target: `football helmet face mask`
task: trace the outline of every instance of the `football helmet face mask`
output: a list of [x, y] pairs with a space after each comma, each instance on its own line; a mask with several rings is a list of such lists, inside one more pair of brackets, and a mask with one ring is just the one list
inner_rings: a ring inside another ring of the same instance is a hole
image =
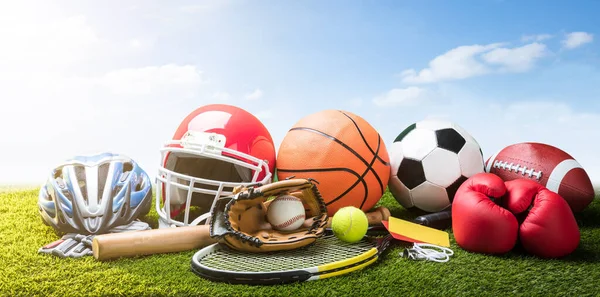
[[156, 210], [159, 216], [159, 228], [204, 224], [208, 224], [212, 207], [219, 198], [231, 195], [235, 187], [256, 184], [266, 184], [271, 182], [275, 165], [276, 154], [272, 138], [265, 126], [253, 115], [238, 107], [220, 104], [213, 104], [198, 108], [188, 115], [178, 127], [172, 139], [161, 150], [161, 161], [157, 178]]

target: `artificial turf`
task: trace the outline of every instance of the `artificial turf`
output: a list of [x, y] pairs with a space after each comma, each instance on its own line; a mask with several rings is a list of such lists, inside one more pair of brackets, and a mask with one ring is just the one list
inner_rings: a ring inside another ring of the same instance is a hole
[[[61, 259], [53, 256], [38, 254], [39, 247], [60, 238], [51, 228], [43, 224], [37, 212], [36, 202], [38, 189], [0, 190], [0, 295], [5, 296], [138, 296], [143, 295], [162, 296], [383, 296], [427, 295], [432, 296], [494, 296], [513, 295], [576, 296], [597, 295], [600, 276], [600, 203], [597, 198], [583, 213], [576, 215], [581, 231], [581, 243], [577, 250], [566, 258], [555, 260], [544, 260], [525, 255], [517, 250], [502, 256], [492, 256], [465, 252], [456, 245], [450, 229], [451, 248], [456, 252], [447, 263], [440, 263], [409, 260], [400, 256], [401, 247], [393, 248], [378, 262], [362, 270], [345, 275], [316, 281], [286, 285], [264, 286], [233, 285], [211, 282], [200, 278], [190, 271], [190, 260], [195, 251], [123, 259], [107, 262], [99, 262], [92, 257]], [[388, 192], [382, 198], [379, 204], [387, 206], [395, 217], [409, 219], [414, 217], [401, 207]], [[144, 220], [156, 228], [157, 216], [154, 210]]]

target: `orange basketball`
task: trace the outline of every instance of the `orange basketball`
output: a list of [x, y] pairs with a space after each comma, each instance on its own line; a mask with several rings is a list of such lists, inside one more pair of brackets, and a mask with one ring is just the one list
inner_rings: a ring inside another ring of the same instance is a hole
[[338, 110], [325, 110], [305, 117], [299, 121], [288, 131], [279, 148], [276, 163], [278, 181], [293, 176], [300, 178], [311, 178], [317, 181], [317, 187], [326, 202], [329, 216], [333, 216], [338, 209], [347, 206], [354, 206], [367, 212], [379, 201], [387, 187], [390, 172], [389, 157], [384, 142], [377, 131], [364, 119], [352, 113]]

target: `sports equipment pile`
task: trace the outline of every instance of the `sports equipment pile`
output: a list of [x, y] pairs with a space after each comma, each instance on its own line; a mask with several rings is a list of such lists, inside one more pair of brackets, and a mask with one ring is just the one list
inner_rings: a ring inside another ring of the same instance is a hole
[[[210, 225], [210, 236], [236, 250], [254, 252], [268, 252], [295, 249], [311, 244], [323, 233], [328, 219], [326, 206], [320, 194], [312, 181], [303, 179], [292, 179], [272, 183], [258, 187], [236, 189], [234, 196], [219, 200], [212, 213]], [[288, 232], [275, 230], [266, 219], [269, 206], [267, 199], [273, 196], [289, 194], [301, 199], [308, 208], [306, 217], [312, 217], [313, 223], [309, 226], [295, 229]]]
[[[576, 218], [594, 199], [595, 193], [589, 177], [583, 168], [571, 155], [549, 144], [531, 142], [511, 144], [485, 160], [480, 144], [461, 126], [450, 121], [426, 120], [409, 125], [392, 141], [389, 151], [378, 132], [363, 118], [347, 111], [325, 110], [301, 118], [288, 132], [278, 151], [267, 128], [251, 113], [232, 105], [212, 104], [198, 107], [182, 120], [172, 138], [163, 146], [156, 182], [156, 199], [152, 199], [152, 184], [146, 172], [132, 159], [121, 154], [106, 153], [92, 156], [78, 156], [54, 167], [41, 188], [37, 207], [43, 222], [54, 229], [60, 239], [41, 248], [38, 253], [73, 258], [92, 256], [101, 262], [120, 258], [197, 250], [190, 262], [190, 270], [198, 276], [214, 281], [269, 285], [314, 280], [343, 275], [376, 263], [393, 243], [404, 245], [403, 258], [446, 263], [455, 252], [450, 249], [395, 236], [387, 222], [392, 216], [386, 207], [375, 207], [387, 188], [401, 206], [419, 216], [410, 222], [452, 232], [458, 246], [466, 251], [494, 256], [511, 252], [519, 245], [527, 254], [544, 259], [563, 258], [576, 250], [582, 240]], [[332, 231], [332, 217], [341, 209], [352, 209], [364, 222], [363, 211], [369, 226], [364, 237], [343, 240], [335, 234], [362, 233], [365, 228], [354, 228], [350, 214]], [[149, 213], [153, 200], [158, 217], [158, 230], [139, 219]]]

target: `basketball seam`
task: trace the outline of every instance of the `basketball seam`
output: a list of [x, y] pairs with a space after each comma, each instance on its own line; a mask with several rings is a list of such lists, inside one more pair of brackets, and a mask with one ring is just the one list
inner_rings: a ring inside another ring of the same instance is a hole
[[[330, 205], [335, 202], [341, 198], [351, 190], [355, 187], [358, 182], [362, 182], [363, 187], [367, 188], [364, 179], [355, 171], [348, 168], [325, 168], [303, 169], [282, 169], [278, 168], [277, 171], [288, 172], [309, 172], [314, 171], [314, 172], [337, 171], [344, 171], [353, 174], [357, 178], [357, 182], [352, 185], [345, 191], [339, 195], [335, 198], [328, 202], [326, 202], [326, 205]], [[364, 200], [363, 203], [364, 205]]]
[[[377, 155], [377, 159], [382, 163], [387, 166], [391, 164], [390, 163], [383, 160], [376, 154], [375, 153], [366, 140], [362, 132], [358, 126], [358, 124], [348, 115], [342, 111], [338, 111], [340, 112], [346, 116], [349, 120], [353, 122], [354, 126], [355, 126], [368, 149], [374, 154]], [[378, 132], [378, 136], [380, 139], [380, 136]]]
[[[384, 162], [379, 156], [378, 154], [380, 149], [381, 139], [380, 135], [377, 132], [378, 136], [378, 147], [376, 152], [374, 151], [373, 150], [367, 142], [360, 128], [356, 122], [350, 116], [345, 113], [341, 111], [338, 112], [340, 112], [350, 120], [354, 125], [357, 131], [361, 137], [363, 141], [369, 150], [375, 157], [377, 159], [381, 162], [386, 166], [390, 166], [388, 162]], [[380, 177], [379, 176], [372, 167], [373, 166], [370, 166], [366, 169], [371, 171], [375, 176], [380, 186], [380, 189], [383, 193], [385, 189], [384, 190], [383, 184]], [[374, 163], [372, 161], [371, 165]]]
[[[383, 188], [383, 184], [380, 178], [377, 174], [372, 167], [373, 162], [378, 156], [379, 151], [381, 147], [381, 139], [382, 138], [378, 137], [378, 145], [377, 150], [375, 153], [370, 149], [374, 156], [374, 160], [369, 163], [359, 154], [343, 142], [335, 137], [321, 131], [312, 128], [304, 127], [294, 127], [288, 131], [298, 130], [309, 131], [328, 138], [334, 141], [339, 144], [354, 155], [367, 167], [367, 171], [372, 171], [380, 186], [382, 194], [385, 190]], [[362, 177], [366, 174], [363, 174]], [[359, 132], [360, 134], [360, 129]]]
[[[366, 170], [360, 175], [357, 181], [353, 184], [342, 194], [335, 199], [330, 202], [338, 201], [344, 195], [350, 191], [355, 188], [358, 182], [362, 182], [363, 186], [365, 190], [365, 194], [362, 200], [361, 205], [361, 209], [368, 197], [368, 188], [364, 179], [364, 177], [372, 168], [372, 166], [376, 159], [377, 156], [376, 153], [370, 163], [369, 163], [360, 155], [346, 144], [340, 140], [328, 134], [318, 130], [312, 128], [304, 127], [295, 127], [289, 130], [291, 131], [295, 130], [306, 131], [311, 132], [328, 138], [339, 144], [357, 157], [366, 166]], [[374, 175], [380, 184], [380, 188], [383, 188], [381, 181], [377, 174], [373, 172]], [[381, 139], [379, 138], [377, 153], [378, 153], [381, 147]], [[384, 193], [384, 189], [381, 189], [382, 194]]]
[[[361, 180], [364, 180], [364, 178], [368, 173], [376, 160], [376, 155], [375, 155], [368, 167], [363, 173], [361, 176]], [[361, 204], [360, 208], [362, 209], [362, 208], [368, 197], [368, 189], [365, 184], [365, 196], [362, 203]], [[383, 186], [380, 179], [379, 178], [376, 174], [374, 174], [379, 182], [380, 184], [381, 192], [383, 195], [384, 191]], [[379, 152], [380, 146], [380, 145], [378, 142], [377, 152]]]
[[335, 137], [321, 131], [312, 128], [304, 127], [297, 127], [290, 129], [290, 131], [299, 130], [307, 131], [315, 133], [328, 138], [334, 141], [339, 144], [344, 148], [357, 157], [364, 165], [368, 166], [369, 164], [363, 157], [343, 142]]

